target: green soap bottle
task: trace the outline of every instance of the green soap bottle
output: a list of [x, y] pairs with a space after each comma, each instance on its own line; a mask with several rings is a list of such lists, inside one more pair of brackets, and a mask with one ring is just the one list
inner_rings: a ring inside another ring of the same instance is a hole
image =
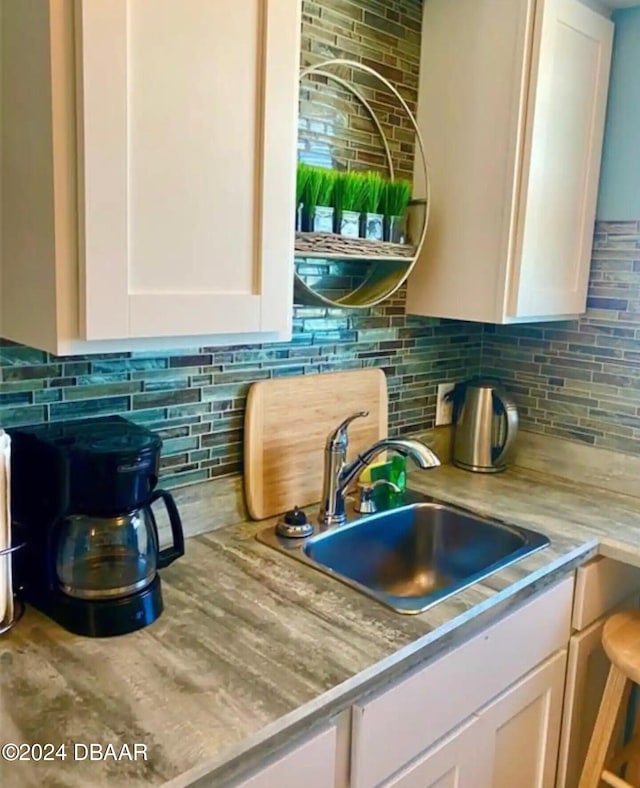
[[[389, 480], [395, 484], [400, 490], [402, 494], [406, 491], [406, 486], [407, 477], [406, 470], [406, 457], [399, 455], [395, 455], [391, 461], [391, 472]], [[391, 489], [390, 491], [393, 495], [397, 495]]]
[[404, 493], [406, 489], [406, 458], [400, 455], [394, 455], [392, 459], [386, 463], [371, 467], [371, 481], [374, 482], [383, 479], [392, 482], [399, 488], [400, 492], [396, 493], [388, 486], [382, 485], [375, 490], [374, 495], [374, 499], [376, 504], [379, 509], [385, 509], [396, 505], [402, 502]]

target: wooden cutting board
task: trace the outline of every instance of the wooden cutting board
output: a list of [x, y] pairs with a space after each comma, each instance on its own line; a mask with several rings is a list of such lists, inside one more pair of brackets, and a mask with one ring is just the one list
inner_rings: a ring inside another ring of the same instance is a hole
[[346, 417], [359, 410], [369, 410], [369, 417], [355, 420], [349, 427], [349, 459], [379, 439], [387, 436], [388, 420], [388, 397], [385, 374], [376, 368], [351, 371], [274, 379], [254, 383], [249, 391], [245, 420], [244, 453], [245, 492], [250, 515], [255, 519], [262, 519], [282, 513], [296, 506], [305, 506], [319, 501], [321, 496], [325, 444], [327, 437]]

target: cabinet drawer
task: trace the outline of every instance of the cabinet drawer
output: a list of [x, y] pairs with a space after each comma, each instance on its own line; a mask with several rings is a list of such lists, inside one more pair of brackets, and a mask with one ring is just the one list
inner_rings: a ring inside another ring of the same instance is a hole
[[512, 612], [449, 653], [421, 667], [390, 689], [354, 706], [353, 717], [352, 788], [371, 788], [406, 764], [554, 652], [566, 647], [570, 634], [573, 582], [572, 576]]
[[335, 788], [337, 736], [337, 728], [333, 726], [291, 750], [244, 781], [238, 784], [237, 788], [301, 788]]
[[633, 593], [640, 590], [640, 569], [608, 558], [598, 557], [577, 570], [573, 617], [572, 622], [573, 630], [582, 630], [589, 626], [599, 618], [611, 611]]

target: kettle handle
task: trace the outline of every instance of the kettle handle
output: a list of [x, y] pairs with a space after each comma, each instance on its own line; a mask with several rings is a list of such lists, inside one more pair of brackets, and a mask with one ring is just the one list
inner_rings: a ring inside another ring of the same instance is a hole
[[168, 492], [161, 489], [156, 489], [152, 494], [149, 500], [149, 505], [157, 500], [162, 499], [166, 507], [169, 517], [173, 541], [172, 545], [158, 552], [157, 565], [159, 569], [165, 568], [176, 560], [184, 555], [184, 537], [181, 520], [178, 510], [172, 495]]
[[514, 442], [518, 428], [518, 414], [515, 402], [501, 389], [494, 389], [492, 393], [494, 399], [498, 401], [502, 407], [504, 412], [506, 424], [506, 431], [505, 438], [498, 455], [494, 460], [494, 464], [498, 466], [503, 463]]

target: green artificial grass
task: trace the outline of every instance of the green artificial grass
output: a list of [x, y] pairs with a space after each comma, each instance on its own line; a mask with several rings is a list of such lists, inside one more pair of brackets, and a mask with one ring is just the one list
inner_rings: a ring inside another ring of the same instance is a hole
[[297, 166], [296, 179], [296, 206], [299, 206], [303, 200], [306, 186], [308, 179], [310, 166], [300, 161]]
[[374, 214], [380, 213], [382, 209], [382, 202], [385, 186], [385, 181], [379, 173], [375, 172], [367, 172], [363, 177], [365, 185], [364, 189], [362, 211], [367, 213]]
[[333, 195], [333, 205], [339, 217], [345, 211], [351, 211], [360, 212], [362, 209], [363, 197], [366, 184], [364, 178], [360, 173], [350, 172], [340, 172], [336, 174]]
[[302, 200], [306, 213], [310, 216], [317, 206], [331, 206], [336, 178], [336, 173], [332, 170], [314, 166], [304, 165], [298, 165], [306, 168], [306, 178], [303, 185], [302, 196]]
[[403, 216], [408, 206], [411, 196], [412, 186], [410, 182], [406, 180], [397, 180], [395, 181], [386, 181], [383, 192], [382, 199], [382, 205], [383, 211], [386, 216]]

